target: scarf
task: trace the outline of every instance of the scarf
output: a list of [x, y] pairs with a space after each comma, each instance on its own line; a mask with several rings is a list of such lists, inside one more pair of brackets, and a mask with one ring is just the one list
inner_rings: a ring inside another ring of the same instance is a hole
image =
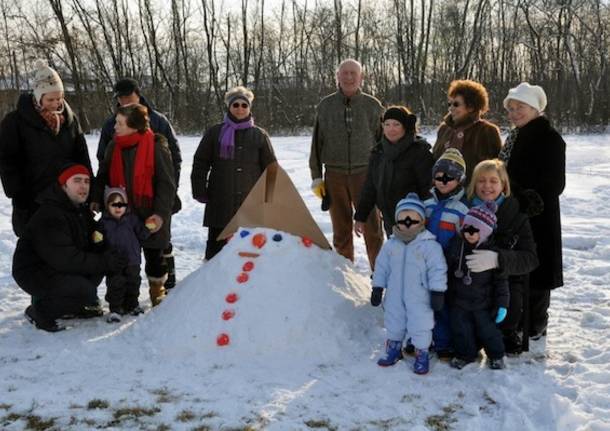
[[510, 160], [512, 150], [517, 139], [519, 131], [519, 128], [515, 127], [509, 133], [506, 139], [505, 143], [500, 152], [498, 158], [504, 162], [507, 167]]
[[444, 148], [445, 150], [449, 148], [455, 148], [462, 152], [463, 152], [463, 147], [464, 141], [465, 131], [480, 122], [480, 115], [471, 115], [467, 116], [464, 120], [457, 123], [454, 122], [449, 114], [445, 117], [444, 121], [450, 128], [452, 133], [450, 139], [445, 143]]
[[410, 230], [406, 232], [400, 230], [397, 225], [393, 225], [392, 230], [393, 234], [399, 239], [406, 244], [410, 243], [414, 239], [425, 229], [425, 223], [419, 223], [415, 228]]
[[251, 115], [245, 119], [240, 121], [236, 120], [232, 115], [226, 114], [223, 120], [223, 124], [220, 133], [220, 158], [225, 159], [233, 159], [234, 155], [235, 139], [235, 134], [236, 130], [242, 130], [254, 127], [254, 120]]
[[34, 99], [34, 105], [35, 109], [39, 114], [42, 118], [46, 126], [52, 131], [54, 135], [58, 135], [62, 125], [65, 121], [65, 118], [63, 114], [65, 108], [63, 102], [59, 110], [55, 111], [50, 111], [44, 108]]
[[155, 171], [155, 148], [154, 133], [148, 128], [144, 133], [137, 132], [130, 135], [114, 137], [115, 145], [111, 160], [109, 176], [110, 187], [127, 187], [124, 172], [124, 167], [122, 153], [124, 149], [126, 149], [136, 146], [136, 151], [135, 162], [133, 168], [133, 178], [131, 186], [131, 193], [134, 199], [134, 203], [136, 207], [141, 207], [148, 208], [152, 207], [153, 196], [154, 192], [152, 179]]
[[[469, 206], [471, 207], [483, 205], [486, 202], [475, 196], [474, 196], [472, 200], [472, 204]], [[501, 193], [495, 200], [498, 210], [504, 201], [505, 197], [504, 193]]]

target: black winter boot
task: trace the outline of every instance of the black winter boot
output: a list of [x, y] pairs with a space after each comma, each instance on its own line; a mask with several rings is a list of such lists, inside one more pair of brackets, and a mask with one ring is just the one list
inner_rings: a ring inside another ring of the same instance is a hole
[[31, 305], [26, 308], [25, 313], [26, 318], [30, 323], [34, 324], [36, 328], [49, 332], [58, 332], [66, 329], [65, 327], [58, 325], [56, 321], [45, 316], [41, 313], [32, 305]]
[[176, 283], [176, 279], [175, 262], [173, 252], [173, 246], [170, 244], [167, 249], [163, 251], [168, 273], [167, 274], [167, 279], [164, 285], [166, 292], [171, 289], [175, 287]]

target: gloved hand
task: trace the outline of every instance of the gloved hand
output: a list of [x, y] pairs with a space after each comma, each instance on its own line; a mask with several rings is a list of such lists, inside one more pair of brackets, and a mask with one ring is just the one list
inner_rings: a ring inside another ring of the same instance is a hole
[[92, 237], [94, 244], [98, 244], [102, 242], [104, 238], [102, 232], [96, 230], [96, 231], [93, 232]]
[[498, 260], [498, 253], [494, 251], [490, 250], [474, 250], [472, 254], [466, 256], [466, 264], [470, 271], [477, 273], [485, 271], [491, 269], [498, 268], [499, 265]]
[[315, 179], [314, 179], [312, 183], [311, 188], [313, 192], [317, 197], [321, 199], [326, 195], [325, 184], [323, 180], [324, 179], [319, 178]]
[[128, 258], [121, 253], [119, 253], [114, 250], [109, 250], [103, 253], [103, 257], [105, 261], [106, 273], [112, 274], [117, 273], [123, 270], [128, 264]]
[[444, 292], [431, 291], [430, 300], [431, 308], [435, 311], [441, 311], [443, 307], [444, 303]]
[[383, 287], [373, 287], [372, 290], [370, 301], [372, 306], [376, 307], [380, 305], [382, 300], [383, 291]]
[[154, 233], [158, 232], [161, 228], [163, 224], [163, 220], [159, 215], [155, 214], [153, 214], [145, 220], [145, 225], [148, 230], [152, 233]]
[[532, 189], [526, 189], [521, 192], [523, 206], [522, 210], [531, 218], [540, 214], [544, 211], [544, 202], [542, 198], [539, 193]]
[[507, 309], [503, 307], [499, 307], [497, 313], [495, 320], [495, 323], [498, 324], [502, 322], [506, 317], [507, 313]]

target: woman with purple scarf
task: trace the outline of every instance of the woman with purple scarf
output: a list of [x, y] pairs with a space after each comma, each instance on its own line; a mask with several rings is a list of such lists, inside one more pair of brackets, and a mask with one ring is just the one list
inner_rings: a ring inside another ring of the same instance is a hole
[[203, 226], [209, 227], [205, 255], [205, 259], [209, 260], [219, 252], [226, 243], [225, 239], [218, 242], [216, 239], [235, 214], [267, 166], [276, 160], [268, 134], [261, 128], [254, 125], [254, 120], [251, 114], [251, 105], [255, 95], [249, 89], [240, 86], [231, 89], [224, 95], [228, 111], [222, 123], [214, 125], [206, 131], [195, 153], [192, 167], [191, 180], [193, 198], [206, 206], [204, 214]]

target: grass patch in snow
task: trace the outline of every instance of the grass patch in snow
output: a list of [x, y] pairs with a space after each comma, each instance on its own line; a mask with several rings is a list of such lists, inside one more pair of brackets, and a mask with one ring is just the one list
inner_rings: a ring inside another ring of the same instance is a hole
[[183, 410], [176, 416], [176, 420], [182, 422], [189, 422], [195, 419], [195, 414], [190, 410]]
[[12, 406], [11, 404], [1, 403], [0, 404], [0, 409], [2, 410], [6, 410], [8, 411]]
[[44, 419], [39, 416], [30, 414], [24, 417], [26, 424], [25, 430], [42, 431], [47, 430], [55, 426], [55, 418]]
[[161, 388], [150, 391], [150, 393], [157, 397], [156, 402], [159, 403], [173, 403], [179, 400], [180, 397], [171, 393], [171, 392], [168, 388], [165, 387]]
[[452, 429], [452, 425], [457, 421], [454, 416], [456, 411], [462, 407], [456, 404], [451, 404], [442, 408], [443, 413], [441, 414], [428, 416], [425, 420], [426, 426], [432, 430], [437, 431], [448, 431]]
[[87, 407], [88, 410], [103, 409], [107, 409], [110, 405], [108, 401], [100, 399], [93, 399], [88, 402]]
[[307, 427], [314, 429], [322, 429], [322, 428], [326, 429], [330, 431], [336, 431], [337, 429], [336, 427], [332, 425], [329, 421], [325, 419], [321, 420], [315, 420], [311, 419], [313, 420], [308, 420], [304, 422]]

